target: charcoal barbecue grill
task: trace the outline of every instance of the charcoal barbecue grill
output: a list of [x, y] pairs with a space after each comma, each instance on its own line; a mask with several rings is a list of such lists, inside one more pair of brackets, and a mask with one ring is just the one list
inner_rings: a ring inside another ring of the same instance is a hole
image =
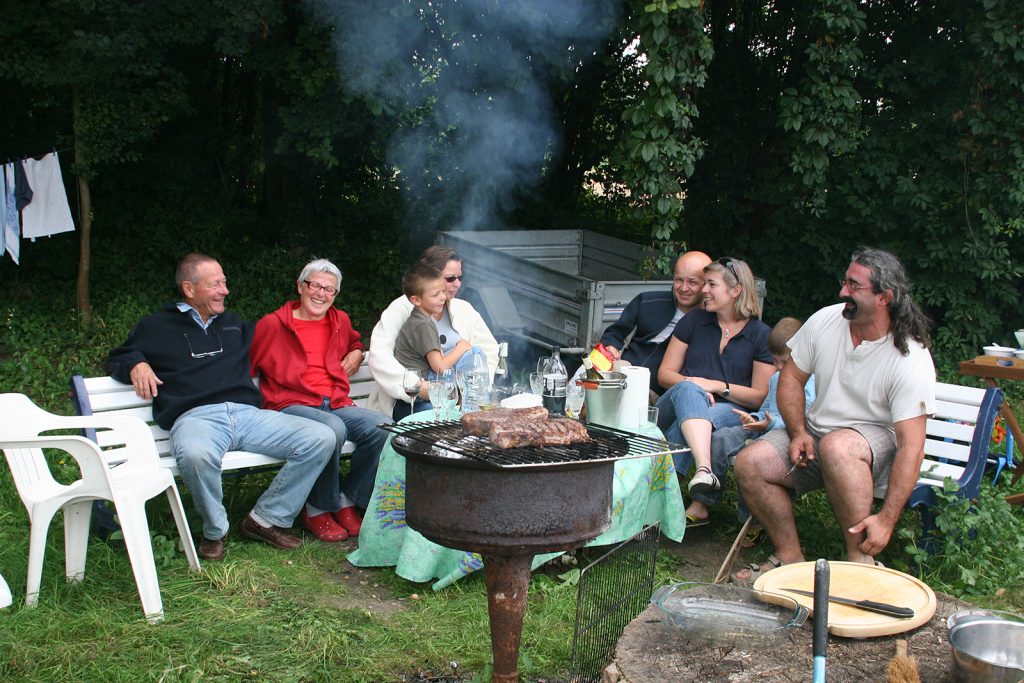
[[532, 559], [535, 554], [568, 550], [582, 546], [610, 527], [614, 462], [619, 459], [657, 456], [686, 450], [657, 439], [598, 425], [587, 425], [589, 440], [571, 445], [498, 449], [484, 437], [464, 436], [459, 421], [433, 421], [380, 425], [395, 434], [391, 446], [406, 459], [406, 523], [425, 537], [447, 547], [478, 552], [483, 556], [491, 631], [494, 683], [518, 682], [517, 661]]
[[475, 467], [474, 462], [499, 468], [518, 469], [534, 469], [554, 466], [571, 467], [600, 462], [612, 462], [619, 459], [657, 456], [685, 451], [685, 447], [668, 444], [663, 440], [596, 424], [586, 425], [591, 440], [567, 445], [549, 445], [541, 447], [522, 447], [503, 449], [493, 446], [486, 437], [464, 435], [459, 421], [411, 422], [379, 426], [395, 434], [392, 444], [396, 451], [407, 457], [429, 460], [443, 460], [451, 467]]

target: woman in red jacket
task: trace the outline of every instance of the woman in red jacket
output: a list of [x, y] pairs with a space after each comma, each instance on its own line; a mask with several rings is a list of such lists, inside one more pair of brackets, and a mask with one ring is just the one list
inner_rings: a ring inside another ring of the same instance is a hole
[[[393, 422], [388, 415], [356, 406], [349, 396], [349, 376], [357, 371], [363, 359], [364, 347], [347, 314], [333, 305], [342, 277], [341, 271], [329, 260], [319, 259], [306, 264], [297, 281], [299, 301], [291, 301], [258, 321], [251, 349], [251, 370], [254, 377], [258, 377], [265, 408], [313, 419], [330, 426], [337, 435], [337, 449], [312, 488], [300, 518], [303, 525], [321, 541], [334, 542], [358, 535], [361, 523], [358, 508], [365, 509], [372, 493], [380, 452], [388, 434], [376, 425]], [[356, 443], [349, 473], [342, 486], [339, 474], [340, 451], [347, 439]]]

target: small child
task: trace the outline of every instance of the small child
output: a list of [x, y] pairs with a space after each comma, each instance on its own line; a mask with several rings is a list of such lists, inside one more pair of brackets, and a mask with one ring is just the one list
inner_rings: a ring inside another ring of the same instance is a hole
[[[443, 312], [446, 302], [445, 284], [441, 272], [425, 263], [417, 262], [403, 275], [402, 290], [414, 307], [409, 317], [400, 330], [395, 344], [395, 357], [404, 367], [419, 369], [424, 378], [441, 373], [453, 367], [472, 347], [466, 340], [459, 340], [448, 353], [443, 353], [439, 335], [435, 321]], [[425, 382], [421, 385], [420, 397], [425, 400], [416, 403], [416, 413], [430, 409]], [[409, 414], [409, 406], [397, 401], [393, 417], [396, 421]]]
[[[801, 327], [802, 322], [796, 318], [786, 317], [778, 321], [768, 337], [767, 346], [773, 358], [776, 371], [770, 379], [768, 392], [759, 412], [748, 413], [734, 408], [740, 419], [741, 425], [714, 430], [711, 441], [711, 468], [720, 481], [725, 481], [726, 472], [738, 453], [749, 442], [774, 429], [785, 429], [785, 423], [778, 409], [777, 391], [780, 372], [790, 358], [790, 350], [787, 343]], [[699, 526], [708, 522], [707, 508], [718, 503], [721, 498], [721, 489], [706, 493], [693, 492], [693, 501], [687, 511], [698, 523], [689, 522], [688, 526]], [[805, 412], [809, 409], [815, 398], [815, 384], [813, 374], [804, 387], [805, 399]], [[740, 512], [740, 521], [744, 521], [749, 515], [741, 496], [738, 501]]]

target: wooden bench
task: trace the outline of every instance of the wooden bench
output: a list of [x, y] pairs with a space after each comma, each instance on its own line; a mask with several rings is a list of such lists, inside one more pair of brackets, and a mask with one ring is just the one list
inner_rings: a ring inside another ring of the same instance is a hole
[[[102, 414], [135, 416], [149, 424], [160, 456], [161, 465], [172, 471], [175, 476], [179, 475], [175, 460], [169, 450], [169, 433], [154, 423], [153, 419], [151, 401], [140, 399], [130, 384], [124, 384], [106, 376], [96, 377], [84, 377], [76, 375], [71, 378], [71, 396], [73, 405], [78, 415], [91, 415]], [[279, 465], [282, 460], [270, 456], [246, 451], [229, 451], [225, 456], [222, 465], [224, 471]], [[356, 404], [365, 407], [370, 393], [376, 385], [365, 362], [350, 379], [350, 396]], [[85, 430], [84, 436], [94, 441], [103, 448], [115, 447], [119, 444], [109, 442], [112, 432], [106, 431]], [[342, 454], [351, 454], [356, 446], [352, 441], [346, 441]]]

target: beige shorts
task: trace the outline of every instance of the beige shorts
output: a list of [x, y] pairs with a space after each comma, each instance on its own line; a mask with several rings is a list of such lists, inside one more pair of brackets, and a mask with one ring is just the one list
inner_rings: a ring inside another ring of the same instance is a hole
[[[895, 431], [877, 425], [864, 423], [851, 425], [846, 428], [855, 431], [863, 437], [868, 444], [872, 455], [872, 472], [873, 486], [877, 489], [887, 486], [890, 469], [897, 449]], [[819, 445], [822, 435], [811, 432], [817, 457], [805, 467], [797, 468], [792, 476], [794, 488], [798, 496], [824, 487], [820, 466], [820, 450]], [[790, 438], [785, 428], [770, 431], [758, 440], [771, 445], [781, 459], [785, 462], [787, 469], [791, 466], [789, 451]]]

